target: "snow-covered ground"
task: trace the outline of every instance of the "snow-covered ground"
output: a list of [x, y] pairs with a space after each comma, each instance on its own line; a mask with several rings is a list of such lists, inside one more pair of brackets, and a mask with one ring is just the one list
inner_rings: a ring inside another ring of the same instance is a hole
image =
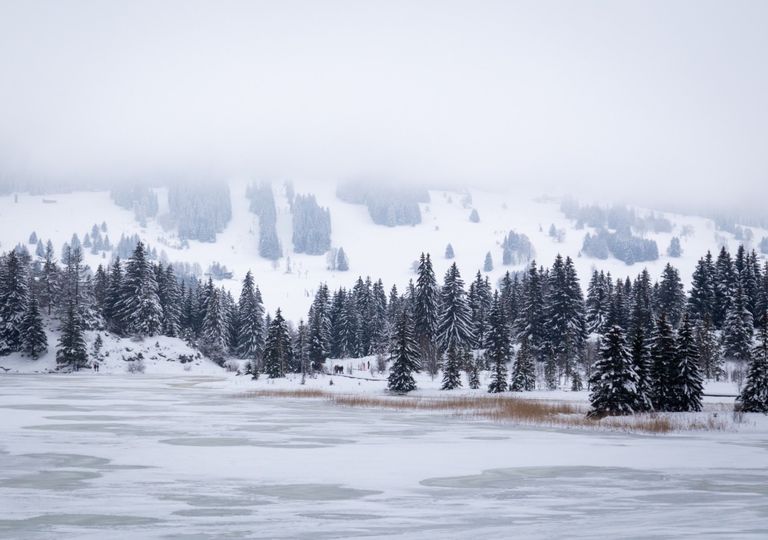
[[512, 425], [425, 412], [343, 408], [318, 399], [240, 398], [242, 386], [268, 386], [268, 382], [247, 383], [243, 377], [119, 375], [85, 373], [73, 375], [8, 375], [0, 377], [0, 538], [312, 538], [366, 537], [439, 538], [665, 538], [683, 536], [717, 538], [765, 538], [768, 533], [768, 422], [765, 416], [749, 416], [750, 429], [655, 436], [520, 428]]
[[[723, 240], [734, 250], [738, 244], [730, 234], [715, 231], [713, 221], [699, 217], [665, 214], [675, 225], [673, 233], [648, 235], [657, 241], [661, 257], [657, 261], [629, 266], [613, 258], [603, 261], [578, 256], [587, 230], [578, 230], [563, 216], [556, 201], [539, 198], [540, 193], [522, 193], [512, 184], [507, 191], [471, 190], [472, 207], [462, 205], [463, 193], [443, 191], [430, 191], [431, 202], [421, 204], [423, 222], [417, 226], [389, 227], [374, 225], [365, 206], [341, 202], [335, 195], [335, 184], [299, 180], [294, 182], [296, 193], [314, 193], [319, 204], [330, 208], [332, 224], [332, 246], [344, 248], [351, 264], [348, 272], [328, 271], [326, 257], [292, 253], [290, 212], [282, 184], [274, 183], [278, 217], [278, 233], [285, 255], [290, 258], [290, 273], [286, 273], [286, 257], [276, 263], [258, 256], [258, 218], [250, 212], [245, 192], [248, 180], [232, 180], [229, 184], [232, 203], [232, 219], [214, 244], [191, 241], [188, 249], [177, 249], [178, 241], [173, 231], [165, 230], [152, 218], [142, 228], [131, 212], [114, 205], [107, 192], [82, 192], [39, 196], [23, 194], [0, 196], [0, 250], [8, 250], [20, 242], [26, 242], [32, 230], [45, 241], [51, 238], [57, 251], [75, 232], [81, 237], [95, 224], [107, 223], [110, 240], [115, 245], [122, 234], [138, 234], [159, 252], [163, 250], [170, 261], [198, 263], [204, 271], [216, 260], [235, 272], [233, 279], [222, 282], [237, 295], [245, 272], [252, 270], [261, 289], [267, 309], [273, 312], [279, 306], [292, 321], [305, 317], [318, 283], [327, 282], [332, 289], [352, 285], [358, 275], [382, 278], [388, 290], [395, 283], [401, 291], [413, 276], [412, 265], [422, 251], [431, 252], [439, 280], [452, 262], [443, 258], [446, 245], [452, 243], [463, 278], [468, 282], [483, 265], [485, 254], [491, 252], [496, 267], [488, 274], [494, 284], [507, 270], [521, 270], [525, 265], [504, 267], [501, 263], [501, 241], [510, 230], [527, 234], [535, 246], [537, 262], [550, 266], [558, 253], [572, 256], [585, 288], [593, 268], [609, 271], [616, 277], [634, 276], [646, 266], [656, 279], [666, 263], [671, 262], [678, 268], [687, 287], [697, 259], [709, 249], [715, 251]], [[681, 238], [683, 257], [674, 259], [667, 257], [665, 251], [672, 236], [681, 234], [686, 226], [692, 234]], [[566, 230], [565, 241], [559, 243], [547, 235], [550, 224]], [[86, 251], [86, 260], [92, 267], [108, 261]], [[161, 215], [167, 209], [166, 190], [158, 190]], [[479, 211], [480, 223], [470, 223], [469, 217], [471, 207]], [[752, 228], [755, 241], [768, 234], [765, 230]], [[56, 201], [46, 205], [44, 199]]]

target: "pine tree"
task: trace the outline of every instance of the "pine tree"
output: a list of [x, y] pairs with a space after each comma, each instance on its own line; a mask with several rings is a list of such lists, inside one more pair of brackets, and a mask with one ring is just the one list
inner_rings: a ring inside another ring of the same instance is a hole
[[161, 263], [157, 267], [158, 294], [160, 301], [162, 312], [162, 333], [167, 336], [172, 337], [178, 336], [180, 329], [181, 309], [182, 305], [179, 284], [172, 266], [170, 264], [164, 271]]
[[731, 256], [726, 249], [722, 247], [715, 263], [714, 282], [714, 291], [713, 322], [717, 328], [721, 328], [725, 320], [730, 305], [730, 301], [734, 291], [737, 279]]
[[331, 332], [330, 305], [329, 292], [326, 284], [321, 284], [316, 294], [308, 316], [309, 326], [309, 356], [315, 370], [321, 370], [323, 365], [331, 350]]
[[724, 375], [723, 362], [720, 346], [709, 316], [705, 316], [705, 318], [697, 324], [695, 332], [695, 340], [701, 369], [705, 378], [719, 380]]
[[516, 356], [511, 377], [510, 390], [515, 392], [526, 391], [532, 391], [535, 389], [536, 379], [534, 362], [527, 339], [523, 338]]
[[349, 270], [349, 266], [348, 259], [345, 252], [343, 248], [340, 247], [337, 253], [336, 268], [339, 271], [343, 272]]
[[461, 350], [457, 348], [454, 344], [450, 344], [446, 352], [446, 361], [444, 367], [444, 372], [442, 382], [441, 390], [450, 390], [462, 387], [460, 368], [461, 366]]
[[651, 350], [651, 397], [654, 409], [658, 411], [668, 411], [672, 405], [672, 398], [670, 394], [672, 383], [672, 371], [675, 365], [676, 345], [671, 326], [667, 320], [666, 315], [662, 312], [657, 321], [657, 326], [653, 338]]
[[474, 390], [480, 388], [480, 378], [479, 380], [480, 370], [479, 359], [475, 359], [470, 351], [466, 350], [465, 353], [465, 363], [468, 380], [468, 387]]
[[594, 368], [593, 374], [590, 380], [591, 388], [590, 400], [591, 408], [587, 416], [594, 417], [601, 417], [609, 415], [626, 415], [635, 413], [638, 400], [637, 387], [638, 379], [627, 348], [623, 330], [618, 326], [612, 326], [606, 334], [601, 350], [601, 355]]
[[296, 332], [293, 348], [294, 353], [292, 371], [297, 372], [302, 374], [302, 380], [304, 380], [305, 376], [312, 373], [311, 364], [309, 361], [309, 338], [308, 329], [303, 320], [300, 320]]
[[445, 275], [444, 285], [441, 292], [441, 299], [442, 311], [439, 319], [437, 331], [438, 340], [445, 349], [454, 348], [459, 355], [461, 350], [470, 346], [473, 340], [470, 310], [459, 271], [454, 262]]
[[588, 287], [586, 305], [586, 319], [588, 332], [602, 334], [609, 309], [610, 303], [610, 299], [608, 282], [603, 272], [598, 273], [595, 269], [593, 273]]
[[515, 329], [518, 341], [526, 339], [535, 360], [543, 360], [546, 338], [546, 324], [545, 299], [543, 287], [543, 278], [534, 261], [530, 265], [522, 284], [522, 290], [521, 307], [515, 323]]
[[238, 332], [237, 353], [240, 358], [248, 359], [257, 363], [261, 358], [264, 346], [264, 309], [253, 280], [252, 274], [249, 270], [244, 278], [237, 308], [238, 312]]
[[[768, 322], [764, 322], [760, 330], [759, 340], [752, 353], [745, 385], [738, 399], [738, 403], [742, 411], [747, 412], [756, 412], [768, 414]], [[764, 317], [764, 321], [768, 321], [768, 317]]]
[[433, 269], [430, 255], [422, 253], [418, 269], [418, 274], [413, 301], [414, 332], [422, 359], [426, 368], [432, 375], [436, 374], [438, 350], [436, 343], [436, 339], [438, 324], [440, 294]]
[[268, 330], [263, 357], [264, 372], [271, 378], [280, 378], [285, 376], [288, 365], [293, 362], [293, 351], [291, 342], [286, 323], [279, 308], [270, 324]]
[[487, 252], [487, 253], [484, 260], [483, 271], [486, 272], [491, 272], [493, 269], [493, 260], [490, 252]]
[[692, 276], [692, 286], [688, 300], [688, 306], [692, 316], [697, 320], [702, 321], [709, 318], [710, 324], [715, 314], [715, 269], [711, 253], [707, 252], [706, 256], [699, 260]]
[[753, 321], [752, 316], [747, 307], [747, 303], [743, 288], [739, 282], [735, 288], [730, 301], [722, 331], [723, 351], [725, 357], [731, 359], [743, 362], [749, 361], [751, 351], [753, 327]]
[[122, 318], [121, 313], [121, 302], [123, 291], [123, 276], [122, 267], [118, 256], [112, 264], [110, 269], [107, 289], [105, 293], [104, 304], [104, 317], [107, 322], [107, 326], [113, 333], [122, 334], [125, 332], [125, 323]]
[[488, 337], [488, 347], [486, 354], [492, 366], [492, 376], [488, 391], [491, 393], [498, 393], [507, 391], [507, 363], [510, 358], [511, 352], [510, 335], [503, 308], [498, 293], [495, 293], [493, 302], [489, 319], [490, 325], [490, 333]]
[[671, 373], [670, 388], [670, 410], [682, 412], [693, 411], [700, 411], [702, 407], [703, 381], [699, 367], [699, 358], [693, 335], [693, 329], [688, 314], [684, 314], [677, 336], [675, 360]]
[[403, 310], [394, 331], [390, 357], [391, 367], [388, 379], [388, 388], [390, 392], [404, 394], [416, 389], [416, 385], [413, 374], [419, 372], [421, 367], [418, 348], [412, 331], [413, 323], [407, 309]]
[[87, 352], [80, 318], [75, 305], [71, 303], [67, 309], [66, 316], [62, 327], [57, 349], [56, 357], [58, 370], [78, 371], [79, 369], [87, 367]]
[[120, 319], [125, 322], [125, 331], [140, 336], [152, 336], [158, 334], [162, 329], [162, 320], [163, 316], [155, 274], [147, 258], [143, 243], [139, 241], [131, 257], [127, 263], [122, 283], [122, 292], [119, 307]]
[[46, 245], [45, 252], [45, 259], [43, 265], [42, 278], [42, 284], [40, 300], [41, 305], [47, 309], [47, 313], [50, 317], [54, 304], [59, 301], [59, 268], [54, 257], [54, 249], [51, 241], [49, 240]]
[[444, 257], [449, 260], [454, 259], [455, 255], [454, 250], [451, 244], [449, 242], [446, 247]]
[[34, 295], [30, 295], [27, 308], [21, 327], [22, 344], [21, 349], [24, 353], [35, 359], [44, 353], [47, 349], [48, 344], [46, 334], [44, 330], [42, 318], [40, 314], [37, 301]]
[[683, 313], [686, 299], [683, 285], [680, 279], [678, 271], [668, 263], [663, 271], [661, 279], [656, 297], [656, 301], [659, 311], [666, 313], [670, 323], [674, 328], [678, 325]]
[[222, 308], [221, 293], [218, 289], [213, 288], [207, 298], [207, 304], [201, 330], [200, 348], [208, 357], [222, 365], [227, 347], [226, 338], [226, 327], [225, 314]]
[[638, 401], [636, 405], [636, 411], [649, 411], [653, 409], [652, 398], [652, 388], [651, 363], [650, 352], [645, 337], [644, 329], [640, 327], [632, 331], [631, 342], [631, 349], [630, 353], [633, 367], [638, 377], [637, 386], [637, 393]]
[[24, 264], [14, 249], [7, 254], [2, 270], [0, 284], [0, 354], [18, 351], [22, 348], [22, 323], [25, 317], [29, 296], [27, 272]]

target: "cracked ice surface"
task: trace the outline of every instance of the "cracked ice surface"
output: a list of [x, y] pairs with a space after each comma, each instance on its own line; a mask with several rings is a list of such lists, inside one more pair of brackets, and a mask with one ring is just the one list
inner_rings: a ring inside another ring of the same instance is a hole
[[236, 398], [226, 379], [210, 377], [106, 376], [82, 375], [17, 375], [0, 377], [0, 538], [311, 538], [368, 537], [436, 538], [517, 537], [557, 538], [706, 536], [717, 538], [764, 538], [768, 536], [768, 428], [763, 417], [756, 418], [758, 430], [649, 436], [524, 428], [421, 412], [405, 412], [341, 408], [316, 399]]

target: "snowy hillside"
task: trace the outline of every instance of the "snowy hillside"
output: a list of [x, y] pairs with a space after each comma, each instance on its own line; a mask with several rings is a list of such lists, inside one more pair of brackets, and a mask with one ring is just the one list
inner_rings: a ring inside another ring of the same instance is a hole
[[[655, 280], [668, 261], [678, 268], [687, 287], [697, 259], [726, 242], [732, 250], [740, 243], [730, 234], [716, 230], [711, 219], [663, 213], [673, 224], [672, 232], [646, 235], [657, 242], [660, 257], [655, 261], [628, 265], [612, 257], [604, 261], [580, 255], [583, 241], [590, 228], [576, 229], [573, 221], [565, 218], [556, 199], [545, 199], [536, 194], [471, 190], [469, 200], [464, 192], [430, 191], [430, 203], [419, 203], [423, 222], [414, 226], [388, 227], [374, 224], [365, 206], [342, 202], [336, 197], [334, 185], [309, 182], [293, 182], [296, 194], [314, 193], [320, 206], [330, 208], [333, 248], [343, 247], [351, 268], [346, 272], [328, 270], [327, 256], [293, 253], [291, 213], [283, 184], [273, 183], [277, 213], [277, 233], [285, 256], [276, 262], [260, 257], [258, 251], [259, 218], [249, 211], [246, 180], [234, 180], [229, 183], [233, 217], [213, 243], [190, 240], [185, 248], [174, 230], [161, 227], [168, 209], [167, 189], [157, 189], [159, 214], [141, 226], [132, 212], [116, 205], [107, 191], [40, 195], [17, 194], [0, 197], [0, 249], [5, 250], [27, 241], [33, 230], [42, 241], [51, 240], [58, 256], [62, 245], [76, 233], [81, 237], [95, 225], [105, 222], [113, 246], [122, 235], [137, 234], [170, 262], [198, 263], [204, 273], [212, 262], [221, 263], [234, 273], [232, 278], [223, 282], [236, 296], [246, 271], [252, 270], [269, 312], [280, 306], [290, 320], [304, 318], [318, 284], [326, 281], [331, 289], [351, 285], [358, 275], [382, 278], [387, 289], [395, 283], [401, 291], [414, 276], [412, 265], [422, 251], [431, 252], [439, 280], [451, 262], [443, 257], [447, 244], [452, 244], [459, 267], [467, 283], [483, 266], [486, 253], [491, 252], [494, 269], [486, 272], [494, 283], [508, 270], [521, 270], [526, 264], [503, 266], [501, 242], [510, 231], [526, 234], [534, 246], [536, 261], [549, 266], [558, 253], [573, 257], [584, 288], [593, 268], [609, 271], [616, 277], [634, 276], [646, 266]], [[679, 236], [684, 254], [678, 258], [669, 258], [665, 252], [673, 236]], [[109, 252], [95, 255], [85, 250], [86, 261], [93, 268], [110, 260]], [[565, 232], [560, 241], [549, 235], [550, 226]], [[768, 234], [764, 229], [751, 229], [755, 242]], [[472, 209], [478, 212], [479, 222], [469, 221]], [[35, 245], [27, 245], [33, 254]]]

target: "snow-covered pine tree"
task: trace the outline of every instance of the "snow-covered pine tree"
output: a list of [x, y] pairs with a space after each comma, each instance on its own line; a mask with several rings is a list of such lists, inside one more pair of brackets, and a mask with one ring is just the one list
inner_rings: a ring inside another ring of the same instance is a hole
[[477, 210], [473, 208], [471, 211], [469, 218], [470, 222], [475, 223], [479, 223], [480, 220], [478, 211]]
[[[738, 403], [742, 411], [747, 412], [755, 412], [768, 414], [768, 322], [764, 322], [761, 328], [758, 341], [752, 353], [745, 384], [738, 399]], [[764, 317], [764, 321], [768, 321], [768, 317]]]
[[609, 285], [604, 272], [598, 272], [594, 270], [587, 290], [586, 309], [586, 319], [588, 332], [593, 333], [603, 334], [605, 322], [607, 318], [610, 304]]
[[490, 252], [487, 252], [484, 260], [483, 271], [487, 273], [492, 271], [494, 267], [493, 262], [492, 256]]
[[633, 367], [638, 377], [637, 384], [637, 397], [638, 399], [635, 410], [639, 412], [649, 411], [653, 409], [652, 395], [651, 358], [643, 327], [641, 326], [631, 331], [630, 353]]
[[447, 347], [441, 390], [453, 390], [462, 386], [461, 375], [461, 371], [462, 355], [461, 350], [457, 348], [455, 344], [451, 344]]
[[521, 305], [517, 318], [514, 322], [517, 340], [521, 342], [526, 338], [534, 360], [543, 360], [543, 353], [546, 340], [546, 325], [545, 300], [543, 288], [543, 278], [536, 265], [535, 261], [532, 261], [522, 282]]
[[692, 317], [698, 321], [709, 319], [711, 325], [714, 316], [715, 298], [715, 269], [711, 253], [708, 251], [705, 257], [701, 258], [698, 262], [692, 276], [692, 287], [688, 299], [688, 307]]
[[311, 364], [309, 361], [309, 337], [308, 328], [302, 318], [299, 322], [296, 332], [293, 348], [294, 353], [291, 371], [303, 374], [301, 375], [303, 380], [307, 374], [312, 374]]
[[414, 332], [424, 366], [433, 376], [437, 373], [439, 350], [437, 346], [436, 339], [440, 309], [440, 294], [433, 268], [430, 255], [422, 253], [420, 259], [414, 297], [412, 302], [413, 308]]
[[488, 277], [483, 277], [481, 273], [478, 271], [475, 279], [470, 286], [468, 297], [468, 303], [471, 315], [472, 331], [474, 339], [470, 346], [471, 348], [482, 349], [486, 347], [487, 336], [489, 329], [488, 317], [490, 312], [492, 301], [492, 289]]
[[454, 259], [455, 257], [454, 248], [453, 250], [452, 244], [448, 243], [446, 247], [444, 257], [449, 260]]
[[452, 347], [456, 350], [456, 354], [461, 357], [461, 350], [469, 347], [474, 339], [471, 321], [471, 312], [467, 301], [463, 282], [456, 264], [454, 262], [446, 273], [443, 287], [441, 291], [441, 313], [439, 318], [437, 331], [438, 341], [446, 350]]
[[682, 250], [679, 238], [675, 236], [671, 238], [670, 243], [667, 249], [667, 256], [674, 258], [679, 258], [682, 254]]
[[686, 299], [683, 285], [677, 270], [667, 262], [663, 271], [656, 296], [656, 304], [660, 312], [666, 313], [670, 324], [674, 327], [678, 326], [684, 310]]
[[47, 313], [50, 317], [53, 306], [58, 301], [59, 291], [59, 268], [54, 256], [54, 250], [52, 242], [49, 239], [46, 245], [41, 279], [42, 283], [40, 294], [40, 300], [41, 306], [47, 309]]
[[713, 322], [717, 328], [721, 328], [724, 323], [731, 302], [731, 298], [734, 292], [737, 279], [736, 274], [730, 254], [725, 247], [722, 247], [715, 262], [714, 283], [714, 302], [713, 311], [714, 313]]
[[202, 324], [200, 341], [199, 345], [204, 354], [221, 365], [223, 363], [227, 347], [227, 338], [225, 314], [222, 308], [222, 302], [220, 296], [222, 292], [215, 288], [213, 288], [207, 298], [207, 306]]
[[515, 392], [526, 391], [532, 391], [535, 389], [536, 381], [535, 364], [527, 338], [523, 338], [520, 343], [519, 351], [518, 349], [513, 366], [510, 385], [510, 390]]
[[672, 383], [672, 371], [675, 364], [676, 346], [672, 328], [663, 311], [657, 320], [656, 329], [653, 336], [651, 350], [651, 396], [653, 407], [656, 411], [668, 411], [672, 405], [671, 389]]
[[0, 354], [6, 354], [20, 350], [22, 346], [22, 324], [26, 313], [29, 296], [27, 269], [15, 250], [11, 250], [6, 256], [0, 274]]
[[510, 333], [505, 316], [504, 310], [497, 291], [494, 297], [489, 319], [490, 327], [490, 332], [488, 338], [488, 346], [486, 354], [492, 368], [491, 382], [488, 389], [489, 393], [498, 393], [507, 391], [508, 387], [507, 382], [507, 364], [511, 355]]
[[252, 274], [249, 270], [244, 279], [237, 307], [239, 324], [238, 333], [237, 354], [241, 358], [256, 362], [260, 361], [264, 347], [264, 309], [260, 298], [257, 294]]
[[670, 410], [679, 412], [700, 411], [702, 407], [703, 379], [699, 367], [699, 357], [694, 338], [693, 331], [689, 315], [684, 313], [677, 335], [675, 361], [671, 371], [670, 390]]
[[147, 258], [143, 243], [139, 241], [126, 265], [125, 272], [122, 282], [122, 290], [119, 308], [120, 318], [125, 324], [125, 332], [139, 336], [152, 336], [158, 334], [162, 329], [162, 320], [163, 316], [155, 273]]
[[330, 315], [330, 306], [329, 291], [326, 284], [321, 284], [316, 294], [308, 315], [309, 333], [309, 356], [314, 370], [321, 370], [324, 363], [330, 352], [330, 328], [331, 324]]
[[158, 277], [158, 295], [160, 298], [160, 303], [163, 313], [163, 322], [162, 333], [167, 336], [174, 337], [178, 336], [181, 329], [181, 293], [176, 275], [173, 269], [173, 264], [162, 270], [162, 263], [157, 266], [159, 272]]
[[388, 377], [388, 388], [390, 392], [404, 394], [416, 389], [416, 384], [413, 374], [419, 372], [421, 368], [420, 354], [412, 329], [414, 325], [408, 309], [404, 309], [401, 313], [393, 333], [389, 360], [391, 364], [390, 373]]
[[287, 326], [279, 308], [269, 325], [263, 357], [263, 362], [264, 372], [271, 378], [279, 378], [284, 377], [288, 366], [292, 362], [293, 354], [293, 350]]
[[70, 304], [66, 311], [66, 315], [64, 319], [58, 344], [56, 356], [57, 364], [57, 370], [77, 371], [87, 367], [87, 353], [82, 326], [80, 321], [80, 317], [74, 304]]
[[107, 289], [105, 293], [103, 312], [109, 330], [118, 334], [123, 334], [125, 331], [125, 324], [121, 316], [121, 301], [123, 290], [123, 272], [119, 257], [117, 257], [110, 267]]
[[725, 358], [747, 363], [750, 358], [752, 344], [753, 326], [753, 318], [747, 306], [747, 300], [740, 282], [736, 286], [731, 297], [722, 331], [723, 353]]
[[704, 319], [699, 321], [696, 327], [694, 336], [702, 372], [703, 376], [708, 379], [720, 380], [724, 373], [723, 361], [719, 342], [716, 335], [709, 315], [705, 315]]
[[34, 359], [36, 359], [46, 351], [48, 346], [46, 334], [44, 330], [42, 318], [40, 314], [36, 297], [32, 294], [30, 294], [25, 315], [21, 325], [21, 340], [22, 338], [21, 350], [26, 354]]
[[347, 256], [343, 248], [339, 247], [337, 254], [336, 265], [336, 269], [341, 272], [349, 271], [349, 264]]
[[480, 389], [480, 359], [474, 358], [473, 354], [470, 350], [465, 350], [465, 359], [464, 363], [468, 379], [468, 388], [473, 389]]
[[590, 380], [591, 388], [590, 399], [591, 409], [587, 416], [599, 418], [610, 415], [627, 415], [635, 413], [638, 401], [637, 388], [638, 379], [631, 360], [622, 328], [615, 325], [609, 329], [604, 338], [600, 356], [594, 367], [594, 371]]

